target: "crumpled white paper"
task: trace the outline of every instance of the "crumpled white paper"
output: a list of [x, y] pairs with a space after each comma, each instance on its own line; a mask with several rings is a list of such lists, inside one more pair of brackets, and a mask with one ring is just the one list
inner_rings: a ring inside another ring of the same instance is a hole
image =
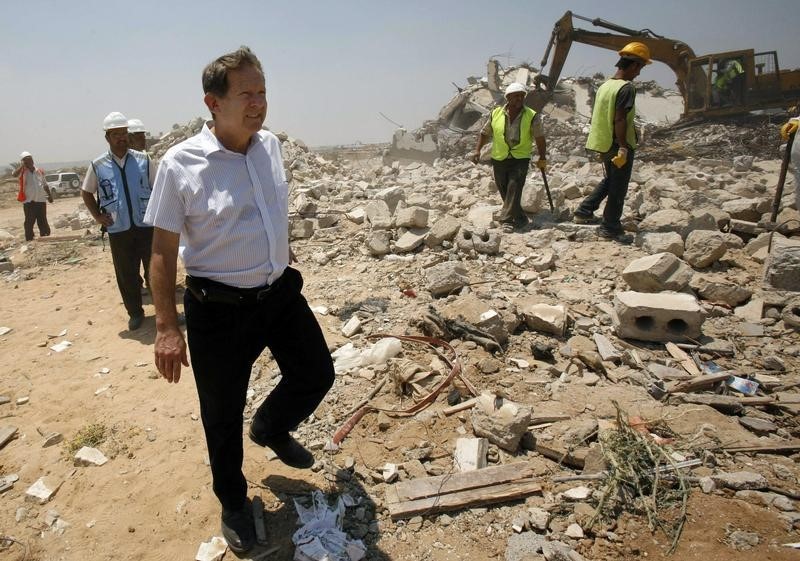
[[295, 547], [294, 561], [358, 561], [364, 558], [366, 554], [366, 548], [361, 540], [352, 540], [347, 534], [342, 531], [345, 508], [345, 503], [341, 497], [337, 499], [336, 505], [332, 508], [328, 506], [325, 496], [321, 491], [315, 491], [312, 495], [312, 506], [307, 508], [295, 501], [295, 506], [301, 526], [294, 534], [292, 539]]

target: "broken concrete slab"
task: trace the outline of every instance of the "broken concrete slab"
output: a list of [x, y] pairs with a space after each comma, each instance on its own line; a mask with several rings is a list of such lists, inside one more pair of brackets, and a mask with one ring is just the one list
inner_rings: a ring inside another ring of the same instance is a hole
[[693, 267], [702, 269], [710, 266], [724, 256], [727, 250], [727, 244], [725, 240], [725, 236], [720, 232], [705, 230], [695, 230], [688, 234], [686, 238], [683, 258]]
[[771, 251], [764, 267], [764, 281], [774, 288], [793, 291], [800, 291], [800, 241], [792, 239], [784, 239], [776, 238], [773, 242]]
[[25, 501], [35, 502], [39, 504], [44, 504], [51, 500], [58, 490], [61, 484], [62, 483], [54, 483], [50, 477], [41, 477], [26, 490]]
[[553, 334], [559, 336], [563, 336], [566, 331], [567, 321], [567, 308], [563, 305], [552, 305], [541, 303], [524, 305], [520, 307], [520, 311], [528, 328], [537, 331]]
[[457, 262], [445, 262], [426, 269], [425, 274], [427, 284], [427, 288], [434, 297], [442, 297], [456, 292], [465, 286], [469, 281], [467, 270], [463, 265]]
[[764, 476], [758, 473], [743, 471], [738, 472], [726, 473], [719, 473], [711, 476], [716, 484], [734, 490], [756, 490], [766, 488], [768, 483]]
[[108, 458], [98, 449], [91, 447], [84, 446], [78, 450], [73, 459], [74, 466], [101, 466], [108, 462]]
[[697, 273], [691, 279], [690, 286], [702, 299], [717, 303], [722, 303], [733, 308], [746, 301], [751, 297], [752, 291], [738, 283], [730, 282], [721, 277], [713, 275]]
[[487, 462], [488, 440], [484, 438], [457, 438], [454, 456], [454, 465], [459, 472], [473, 471], [487, 466]]
[[510, 452], [514, 452], [518, 449], [520, 440], [527, 430], [530, 423], [532, 412], [529, 408], [490, 393], [484, 393], [477, 397], [475, 408], [473, 406], [471, 418], [474, 433], [478, 436], [487, 438], [490, 442]]
[[680, 291], [688, 285], [692, 277], [693, 271], [687, 264], [670, 252], [664, 252], [643, 257], [632, 261], [622, 272], [623, 278], [634, 291], [641, 292]]

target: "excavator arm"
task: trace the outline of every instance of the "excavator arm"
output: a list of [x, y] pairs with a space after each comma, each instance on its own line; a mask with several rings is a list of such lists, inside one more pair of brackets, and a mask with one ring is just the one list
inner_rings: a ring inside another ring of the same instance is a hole
[[[617, 25], [599, 18], [591, 19], [567, 11], [555, 25], [541, 64], [542, 70], [546, 66], [552, 50], [554, 52], [548, 75], [539, 74], [536, 80], [537, 87], [553, 93], [573, 42], [577, 42], [617, 51], [633, 40], [646, 44], [650, 51], [651, 59], [664, 63], [672, 69], [676, 75], [676, 84], [686, 103], [687, 97], [687, 81], [689, 77], [689, 61], [695, 57], [693, 50], [682, 41], [666, 38], [656, 34], [649, 29], [635, 30]], [[618, 34], [591, 31], [575, 28], [573, 24], [573, 17], [587, 21], [596, 26], [616, 31]]]

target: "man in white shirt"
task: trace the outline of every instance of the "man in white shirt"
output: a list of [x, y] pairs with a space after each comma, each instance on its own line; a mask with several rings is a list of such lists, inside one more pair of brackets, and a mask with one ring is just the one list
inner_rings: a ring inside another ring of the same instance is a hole
[[12, 175], [19, 178], [19, 184], [18, 201], [23, 203], [24, 219], [24, 233], [26, 241], [32, 241], [34, 237], [33, 225], [36, 223], [41, 237], [49, 236], [51, 232], [46, 213], [46, 206], [47, 202], [53, 203], [53, 198], [45, 178], [44, 171], [40, 168], [35, 167], [33, 157], [29, 152], [25, 151], [20, 154], [21, 162], [20, 167], [13, 171]]
[[314, 411], [334, 382], [334, 369], [323, 334], [301, 291], [303, 282], [299, 271], [288, 266], [291, 254], [288, 242], [288, 191], [278, 138], [262, 129], [267, 110], [265, 79], [260, 62], [246, 46], [213, 60], [203, 71], [204, 100], [214, 119], [197, 135], [171, 148], [161, 160], [145, 220], [155, 227], [150, 272], [156, 315], [155, 363], [165, 380], [178, 383], [182, 366], [189, 366], [184, 338], [178, 326], [175, 293], [177, 257], [180, 253], [187, 272], [184, 302], [188, 340], [211, 467], [214, 491], [222, 505], [222, 533], [232, 550], [239, 553], [249, 550], [255, 542], [252, 514], [247, 497], [247, 482], [242, 472], [243, 451], [242, 424], [251, 366], [265, 348], [269, 348], [279, 367], [283, 378], [254, 414], [248, 435], [257, 444], [270, 447], [285, 464], [299, 468], [311, 468], [314, 456], [288, 434]]

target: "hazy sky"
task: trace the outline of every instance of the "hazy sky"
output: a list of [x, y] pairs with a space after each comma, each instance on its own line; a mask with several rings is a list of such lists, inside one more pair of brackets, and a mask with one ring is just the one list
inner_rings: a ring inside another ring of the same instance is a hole
[[[310, 145], [389, 141], [395, 127], [379, 115], [379, 111], [412, 130], [437, 114], [468, 76], [484, 76], [487, 58], [496, 54], [503, 65], [527, 61], [538, 67], [555, 21], [568, 9], [588, 17], [599, 17], [634, 29], [647, 28], [689, 44], [698, 55], [736, 49], [777, 50], [782, 68], [800, 68], [800, 0], [638, 0], [593, 2], [432, 0], [311, 1], [169, 0], [114, 1], [0, 0], [5, 19], [0, 39], [0, 63], [3, 133], [0, 137], [0, 165], [17, 159], [22, 150], [31, 151], [40, 162], [89, 160], [107, 148], [101, 128], [103, 117], [112, 110], [141, 119], [154, 134], [208, 113], [202, 101], [201, 70], [210, 60], [245, 43], [260, 57], [266, 73], [269, 107], [267, 125], [274, 131], [282, 130]], [[608, 73], [617, 59], [612, 51], [575, 44], [562, 75]], [[654, 62], [640, 76], [671, 86], [675, 80], [667, 67]], [[575, 26], [590, 29], [591, 24], [577, 21]]]

